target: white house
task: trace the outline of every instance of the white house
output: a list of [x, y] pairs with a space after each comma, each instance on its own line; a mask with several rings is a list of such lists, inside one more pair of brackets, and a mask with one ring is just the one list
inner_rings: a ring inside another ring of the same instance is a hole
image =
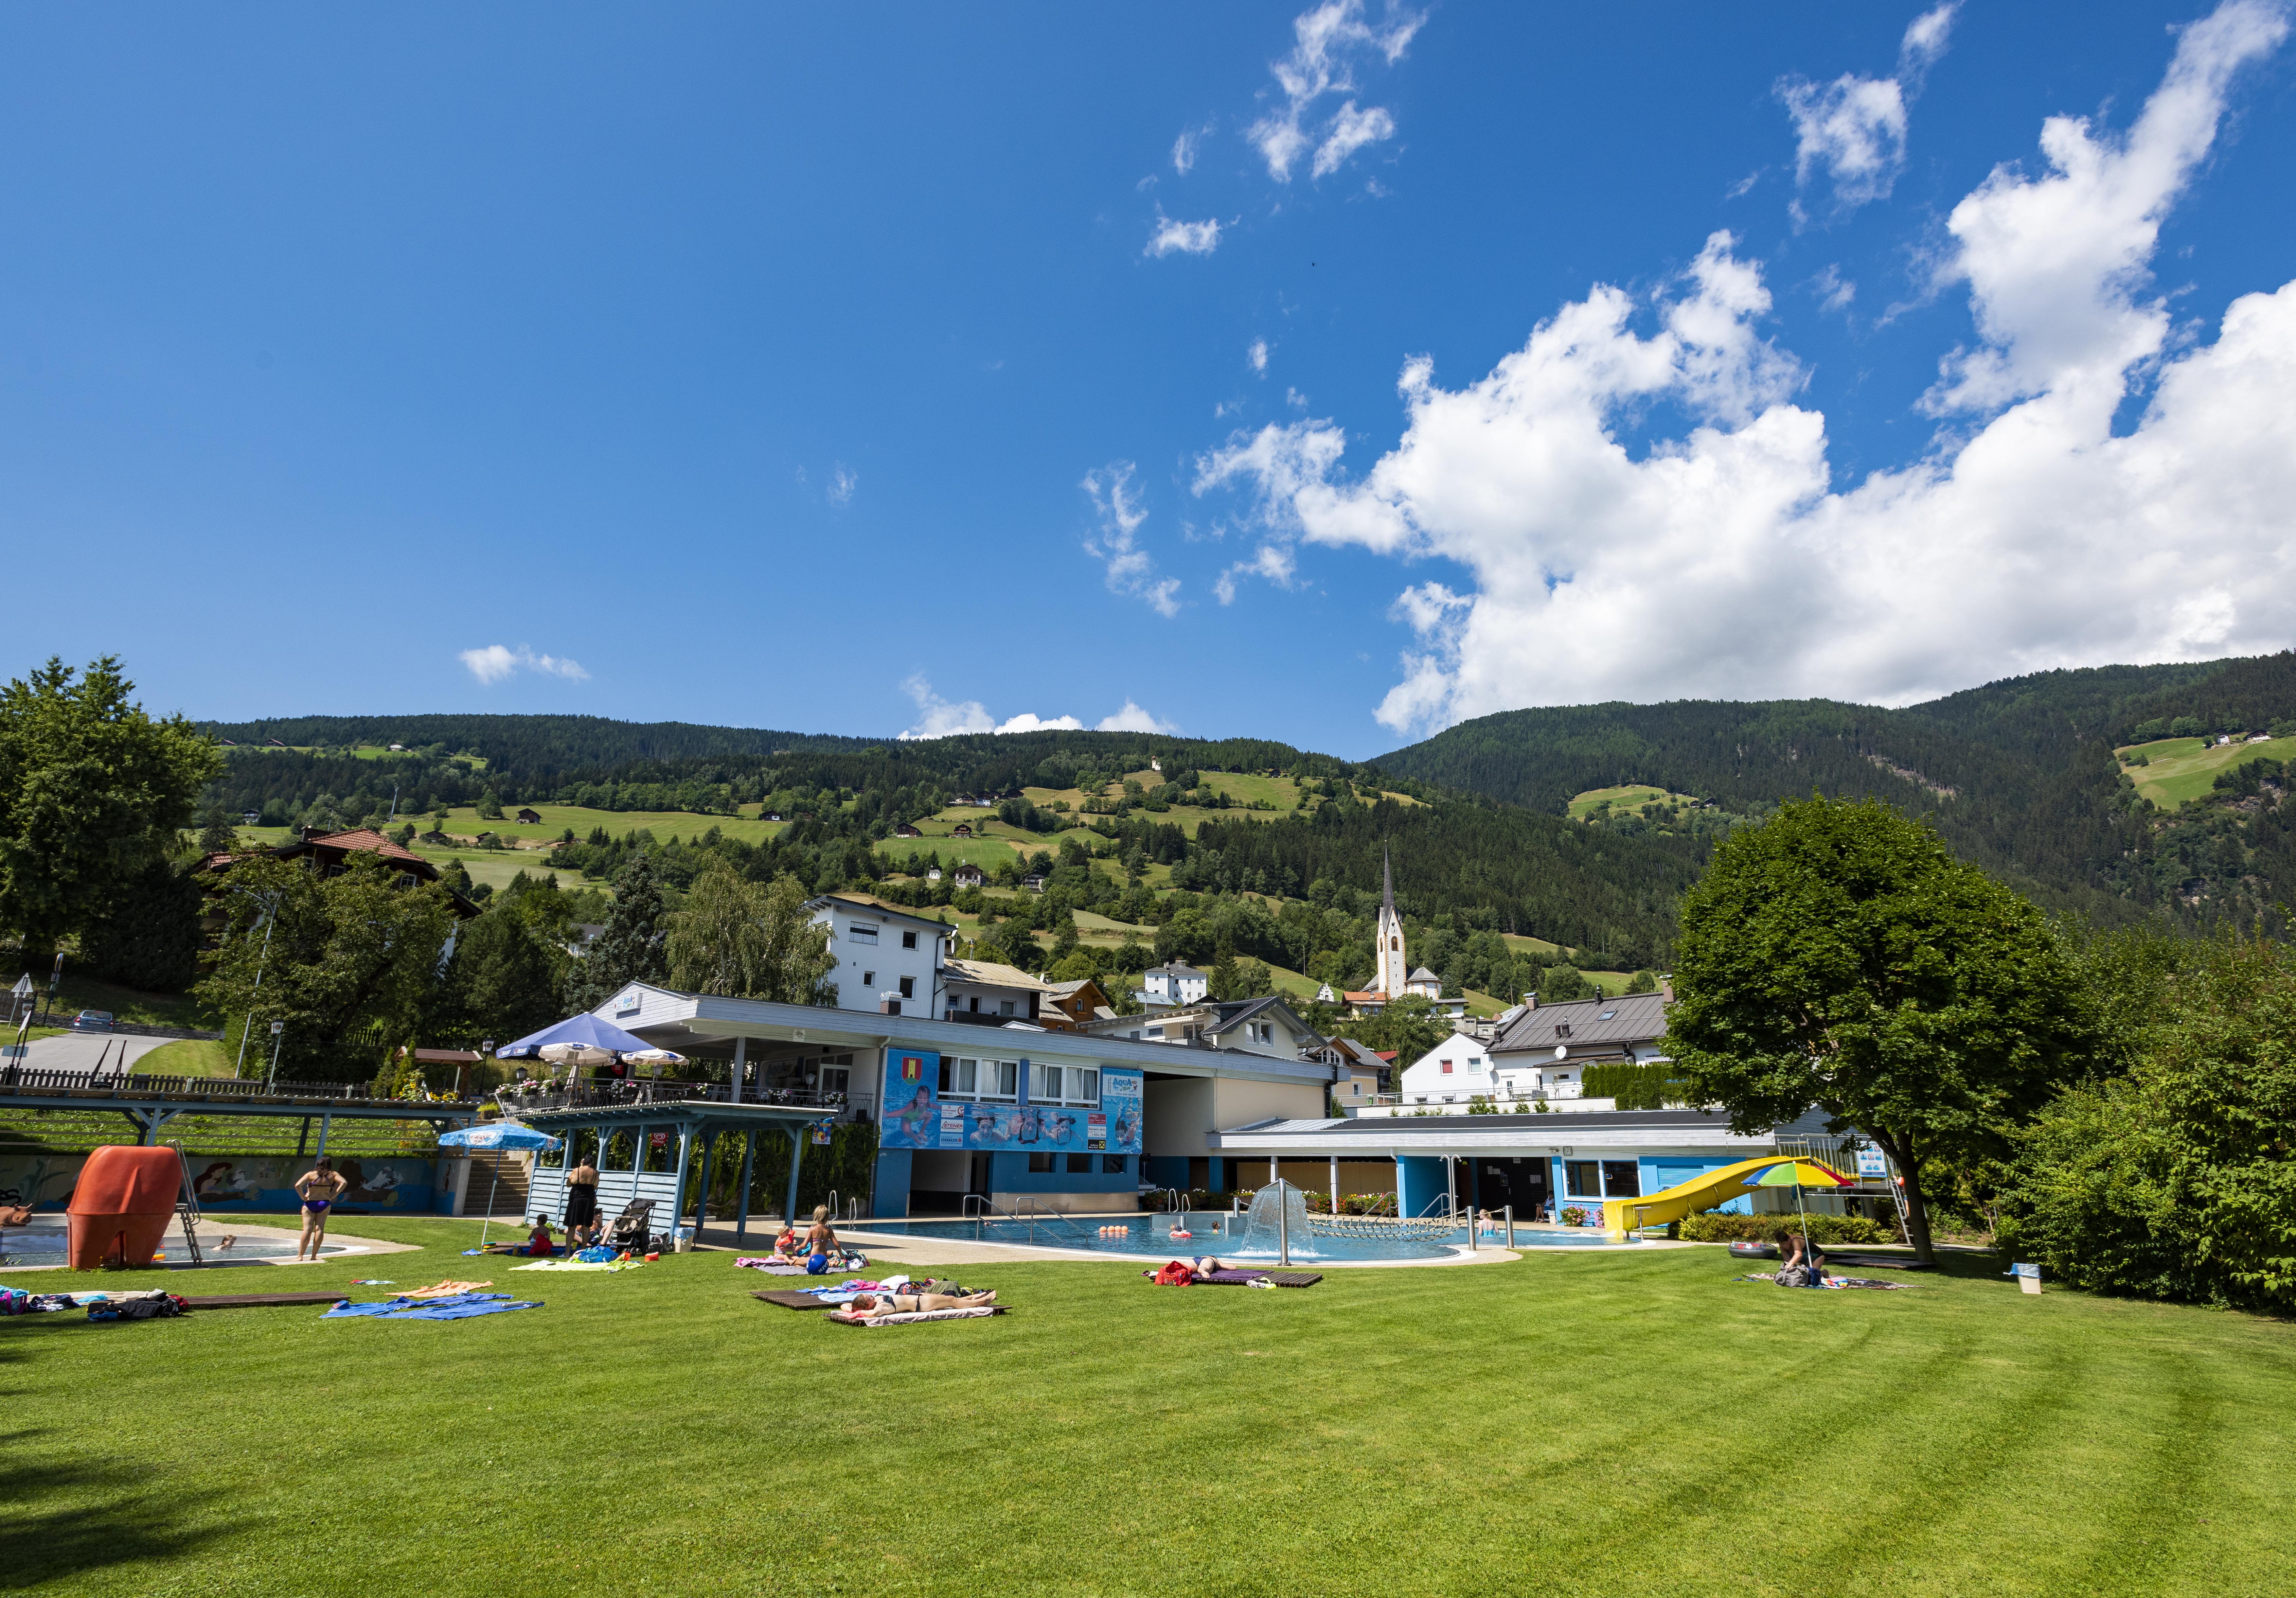
[[955, 927], [865, 895], [833, 893], [808, 902], [814, 924], [828, 927], [836, 966], [831, 978], [839, 985], [839, 1009], [931, 1016], [938, 1013], [944, 963], [954, 944]]
[[1310, 1050], [1319, 1049], [1323, 1040], [1278, 997], [1269, 996], [1252, 1000], [1207, 1003], [1182, 1009], [1133, 1016], [1110, 1016], [1087, 1022], [1083, 1029], [1101, 1035], [1198, 1047], [1229, 1050], [1286, 1059], [1314, 1058]]
[[1488, 1046], [1466, 1034], [1454, 1033], [1401, 1071], [1397, 1086], [1404, 1114], [1419, 1107], [1464, 1106], [1476, 1097], [1496, 1098], [1502, 1091]]
[[1188, 1005], [1201, 1002], [1208, 995], [1209, 979], [1207, 973], [1184, 964], [1168, 962], [1144, 973], [1144, 990], [1149, 1002], [1173, 1005]]
[[1582, 1095], [1585, 1070], [1592, 1065], [1652, 1064], [1667, 1059], [1661, 1046], [1671, 992], [1663, 992], [1547, 1004], [1529, 1003], [1488, 1047], [1498, 1075], [1517, 1097], [1542, 1094], [1552, 1099], [1574, 1099]]

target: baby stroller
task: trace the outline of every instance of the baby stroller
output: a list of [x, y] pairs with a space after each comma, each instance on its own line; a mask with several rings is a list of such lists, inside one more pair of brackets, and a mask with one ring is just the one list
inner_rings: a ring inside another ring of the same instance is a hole
[[604, 1240], [604, 1247], [640, 1253], [645, 1252], [649, 1243], [651, 1214], [655, 1206], [654, 1199], [632, 1199], [615, 1219]]

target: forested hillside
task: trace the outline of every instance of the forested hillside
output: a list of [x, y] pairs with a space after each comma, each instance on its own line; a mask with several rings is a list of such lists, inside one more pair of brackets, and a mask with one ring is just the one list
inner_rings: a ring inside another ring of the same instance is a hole
[[2054, 671], [2013, 679], [1898, 711], [1822, 700], [1761, 703], [1685, 702], [1527, 710], [1480, 718], [1381, 759], [1382, 769], [1558, 814], [1578, 792], [1644, 783], [1742, 811], [1815, 792], [1881, 798], [1931, 821], [1955, 849], [2051, 906], [2113, 923], [2160, 909], [2189, 920], [2282, 923], [2277, 905], [2296, 899], [2296, 877], [2286, 861], [2284, 787], [2276, 773], [2250, 773], [2251, 788], [2162, 813], [2137, 795], [2114, 756], [2115, 746], [2169, 734], [2258, 736], [2296, 719], [2296, 654], [2191, 664]]

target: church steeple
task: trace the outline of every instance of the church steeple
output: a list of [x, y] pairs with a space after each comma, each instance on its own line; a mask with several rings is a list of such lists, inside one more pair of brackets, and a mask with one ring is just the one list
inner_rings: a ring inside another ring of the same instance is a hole
[[1392, 885], [1391, 856], [1384, 845], [1382, 852], [1383, 882], [1382, 905], [1378, 918], [1375, 968], [1377, 990], [1391, 1000], [1404, 995], [1409, 968], [1405, 946], [1403, 924], [1395, 906]]

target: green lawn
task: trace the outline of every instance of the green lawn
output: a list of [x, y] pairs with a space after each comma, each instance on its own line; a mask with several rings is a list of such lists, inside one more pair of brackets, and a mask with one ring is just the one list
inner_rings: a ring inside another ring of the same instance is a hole
[[1668, 790], [1648, 785], [1628, 785], [1590, 790], [1578, 795], [1569, 803], [1567, 813], [1572, 820], [1584, 820], [1602, 803], [1608, 800], [1615, 812], [1637, 809], [1646, 803], [1671, 799], [1693, 804], [1698, 802], [1690, 795], [1669, 794]]
[[2013, 1290], [1982, 1258], [1894, 1294], [1792, 1292], [1742, 1282], [1719, 1249], [1535, 1256], [1507, 1265], [1336, 1272], [1306, 1292], [1152, 1289], [1128, 1264], [1039, 1263], [963, 1268], [1014, 1307], [994, 1320], [861, 1331], [756, 1302], [724, 1253], [674, 1256], [623, 1276], [522, 1275], [459, 1254], [475, 1223], [359, 1218], [353, 1229], [429, 1248], [310, 1267], [168, 1274], [169, 1285], [212, 1292], [480, 1278], [545, 1300], [545, 1309], [460, 1323], [328, 1322], [311, 1307], [210, 1311], [184, 1320], [105, 1325], [59, 1314], [3, 1321], [14, 1419], [1, 1520], [14, 1591], [299, 1595], [339, 1586], [501, 1594], [997, 1594], [1863, 1595], [2272, 1594], [2296, 1588], [2296, 1548], [2284, 1535], [2296, 1327], [2235, 1315]]
[[143, 1075], [182, 1076], [234, 1076], [234, 1059], [223, 1042], [211, 1040], [177, 1040], [164, 1044], [138, 1058], [132, 1069]]
[[[2296, 758], [2296, 737], [2217, 745], [2197, 737], [2165, 739], [2118, 750], [2125, 771], [2142, 795], [2168, 811], [2210, 793], [2217, 776], [2226, 769], [2265, 756], [2284, 762]], [[2128, 756], [2143, 753], [2150, 762], [2142, 768], [2127, 765]]]

